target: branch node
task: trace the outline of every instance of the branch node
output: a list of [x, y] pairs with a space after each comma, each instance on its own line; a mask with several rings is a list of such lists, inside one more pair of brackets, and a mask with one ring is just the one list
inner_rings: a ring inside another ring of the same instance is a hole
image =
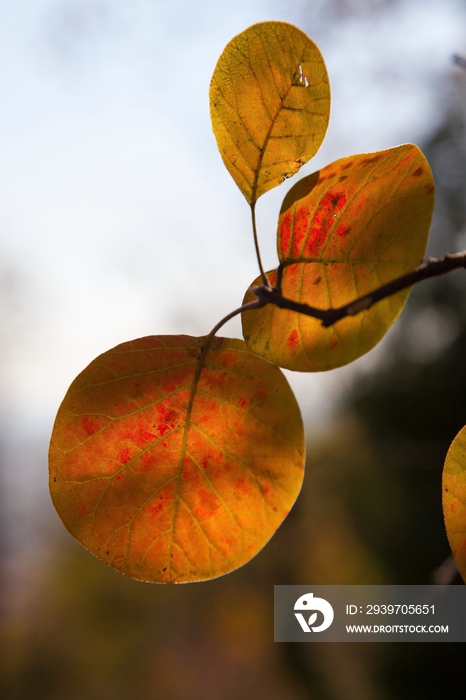
[[347, 306], [347, 311], [348, 315], [355, 315], [359, 313], [359, 312], [368, 308], [372, 305], [373, 301], [372, 296], [368, 296], [360, 299], [354, 302]]

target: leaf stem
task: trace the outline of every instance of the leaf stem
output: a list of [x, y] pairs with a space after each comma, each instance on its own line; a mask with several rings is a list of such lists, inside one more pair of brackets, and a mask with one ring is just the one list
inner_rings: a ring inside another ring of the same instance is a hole
[[194, 375], [187, 407], [185, 430], [185, 434], [183, 440], [183, 445], [185, 448], [187, 437], [187, 430], [198, 383], [202, 370], [204, 366], [207, 354], [211, 346], [213, 339], [218, 331], [225, 323], [241, 313], [248, 310], [258, 309], [266, 305], [269, 302], [257, 298], [256, 300], [243, 305], [228, 314], [218, 322], [206, 337], [198, 358]]
[[262, 284], [267, 288], [272, 289], [268, 278], [264, 270], [261, 259], [257, 230], [256, 217], [255, 213], [256, 201], [251, 204], [251, 213], [254, 242], [257, 259], [260, 271], [260, 275], [262, 280]]

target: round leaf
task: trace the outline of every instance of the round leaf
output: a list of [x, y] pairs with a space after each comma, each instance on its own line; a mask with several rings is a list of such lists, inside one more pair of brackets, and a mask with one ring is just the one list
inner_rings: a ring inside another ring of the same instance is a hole
[[[284, 266], [282, 292], [285, 297], [325, 310], [342, 306], [417, 267], [422, 261], [427, 243], [434, 202], [434, 185], [430, 168], [421, 151], [415, 145], [407, 144], [376, 153], [356, 155], [341, 159], [298, 182], [285, 197], [279, 218], [278, 233], [278, 256]], [[355, 316], [348, 316], [329, 328], [323, 328], [319, 320], [271, 305], [242, 314], [243, 333], [248, 346], [257, 354], [283, 367], [300, 371], [321, 371], [347, 364], [372, 349], [383, 336], [403, 308], [409, 292], [405, 290], [387, 298]], [[253, 292], [248, 291], [243, 302], [254, 300]], [[269, 274], [272, 285], [276, 282], [274, 272]], [[253, 284], [261, 285], [259, 277]]]
[[199, 378], [196, 369], [205, 338], [182, 336], [153, 336], [122, 344], [96, 358], [72, 383], [58, 411], [50, 446], [50, 488], [53, 502], [66, 528], [83, 545], [109, 565], [135, 579], [156, 582], [184, 582], [208, 579], [227, 573], [247, 562], [262, 548], [289, 512], [301, 488], [304, 464], [304, 436], [299, 408], [288, 384], [278, 368], [252, 354], [241, 340], [214, 338]]
[[264, 22], [252, 26], [231, 40], [218, 60], [210, 85], [210, 103], [212, 124], [218, 147], [225, 165], [249, 203], [253, 204], [263, 194], [297, 172], [318, 150], [323, 140], [328, 125], [330, 109], [330, 91], [325, 64], [318, 48], [302, 31], [285, 22]]
[[448, 452], [444, 466], [442, 490], [443, 494], [443, 509], [448, 539], [461, 576], [466, 582], [466, 425], [455, 438]]

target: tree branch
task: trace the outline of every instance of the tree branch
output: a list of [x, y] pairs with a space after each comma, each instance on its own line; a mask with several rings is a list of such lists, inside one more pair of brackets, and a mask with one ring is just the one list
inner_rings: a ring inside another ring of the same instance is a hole
[[[362, 311], [368, 309], [377, 302], [430, 277], [442, 275], [459, 268], [466, 268], [466, 252], [454, 254], [446, 254], [443, 258], [437, 259], [429, 258], [423, 265], [404, 275], [341, 307], [324, 310], [316, 308], [304, 303], [297, 302], [282, 296], [280, 289], [283, 266], [279, 266], [277, 273], [277, 280], [281, 280], [274, 289], [263, 285], [251, 289], [263, 305], [271, 303], [280, 308], [291, 310], [321, 320], [323, 327], [329, 327], [346, 316], [356, 315]], [[244, 306], [243, 310], [247, 310]]]
[[466, 68], [466, 59], [461, 56], [457, 55], [459, 54], [454, 54], [452, 57], [452, 61], [457, 65], [463, 68]]

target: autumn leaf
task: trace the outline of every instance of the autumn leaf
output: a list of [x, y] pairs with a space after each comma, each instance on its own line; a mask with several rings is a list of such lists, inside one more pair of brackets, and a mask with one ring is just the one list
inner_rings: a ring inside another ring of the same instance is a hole
[[328, 125], [330, 109], [330, 91], [325, 64], [318, 48], [302, 31], [285, 22], [263, 22], [252, 26], [231, 40], [218, 60], [210, 85], [210, 103], [212, 124], [218, 147], [225, 165], [249, 203], [253, 205], [260, 196], [297, 172], [318, 150], [323, 140]]
[[443, 472], [443, 481], [442, 485], [444, 518], [448, 539], [461, 576], [466, 582], [466, 425], [455, 438], [447, 454]]
[[[418, 147], [408, 144], [378, 152], [346, 157], [299, 181], [286, 196], [280, 212], [277, 241], [279, 260], [284, 265], [282, 292], [285, 297], [325, 310], [342, 306], [413, 269], [421, 263], [426, 248], [434, 201], [434, 184], [429, 165]], [[389, 297], [355, 316], [348, 316], [329, 328], [323, 328], [319, 320], [269, 304], [261, 309], [246, 312], [242, 314], [243, 336], [252, 351], [282, 367], [300, 371], [328, 370], [349, 363], [373, 348], [380, 340], [403, 308], [409, 292], [405, 290]], [[244, 299], [245, 303], [255, 298], [249, 290]], [[271, 283], [275, 284], [276, 272], [268, 272]], [[261, 285], [259, 277], [252, 285]]]
[[206, 339], [183, 336], [152, 336], [122, 344], [96, 358], [72, 383], [58, 412], [50, 445], [50, 490], [56, 510], [69, 532], [94, 554], [119, 571], [136, 579], [155, 582], [184, 582], [214, 578], [245, 564], [263, 547], [289, 512], [301, 488], [304, 464], [304, 440], [299, 407], [281, 370], [251, 353], [242, 340], [215, 338], [205, 357], [205, 363], [199, 377], [199, 357]]

